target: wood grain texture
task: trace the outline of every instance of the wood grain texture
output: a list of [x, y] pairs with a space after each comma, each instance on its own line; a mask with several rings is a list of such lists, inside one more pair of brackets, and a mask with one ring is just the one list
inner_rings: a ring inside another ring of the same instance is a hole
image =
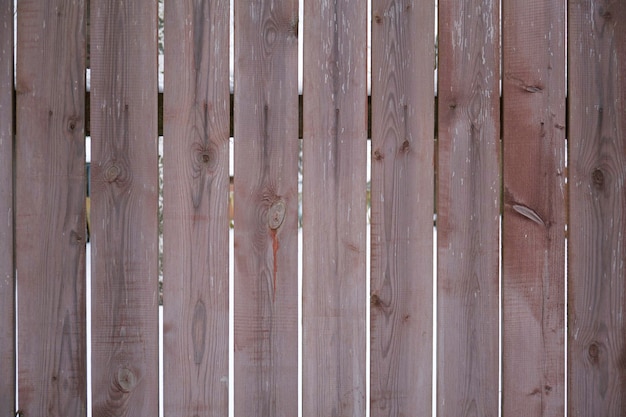
[[177, 45], [165, 54], [165, 77], [164, 128], [164, 200], [163, 204], [164, 250], [164, 409], [167, 416], [226, 416], [228, 412], [228, 211], [228, 125], [229, 121], [228, 56], [229, 9], [227, 1], [193, 1], [165, 2], [165, 21], [166, 45]]
[[234, 195], [235, 253], [234, 345], [235, 353], [235, 416], [295, 416], [298, 412], [298, 332], [297, 327], [298, 309], [297, 230], [298, 208], [297, 184], [298, 172], [298, 121], [297, 44], [298, 0], [276, 2], [265, 0], [236, 0], [235, 5], [235, 101], [234, 114], [235, 154]]
[[502, 385], [503, 415], [560, 416], [564, 413], [564, 330], [565, 277], [564, 273], [565, 215], [565, 3], [560, 1], [536, 1], [520, 2], [505, 0], [502, 5], [503, 21], [503, 149], [504, 201], [502, 245], [503, 259], [502, 293], [503, 298]]
[[228, 59], [229, 1], [185, 1], [165, 2], [165, 45], [176, 45], [167, 49], [165, 57], [164, 135], [164, 233], [164, 415], [207, 416], [226, 416], [228, 412], [228, 256], [229, 118]]
[[156, 2], [151, 0], [121, 2], [106, 0], [91, 0], [91, 112], [92, 156], [91, 170], [92, 278], [92, 359], [93, 415], [97, 417], [112, 416], [158, 416], [158, 344], [157, 303], [158, 299], [157, 242], [157, 89]]
[[366, 2], [341, 0], [305, 1], [304, 50], [303, 123], [303, 396], [303, 416], [365, 416], [366, 372], [365, 351], [366, 287], [365, 277], [366, 235], [365, 213], [367, 106], [366, 75]]
[[437, 231], [438, 235], [438, 298], [437, 413], [442, 416], [498, 416], [499, 274], [500, 169], [499, 30], [499, 3], [492, 0], [474, 0], [462, 2], [447, 0], [439, 2], [439, 102]]
[[47, 2], [21, 0], [18, 7], [17, 102], [16, 176], [16, 267], [19, 274], [19, 330], [19, 403], [22, 414], [28, 416], [84, 416], [86, 412], [85, 237], [84, 97], [85, 83], [84, 2], [53, 0]]
[[13, 88], [13, 60], [14, 32], [13, 2], [7, 1], [0, 5], [0, 416], [11, 416], [15, 409], [15, 306], [14, 253], [14, 210], [13, 206], [14, 190], [13, 182], [14, 166], [13, 158], [14, 150], [14, 138], [13, 119], [14, 111]]
[[585, 416], [626, 416], [626, 325], [624, 318], [626, 302], [626, 267], [623, 262], [626, 257], [626, 56], [626, 3], [594, 0], [581, 0], [568, 2], [569, 90], [570, 198], [568, 316], [568, 415], [572, 417]]
[[372, 157], [371, 300], [371, 416], [431, 415], [432, 384], [433, 244], [434, 171], [433, 158], [434, 140], [433, 135], [434, 3], [430, 1], [409, 1], [375, 0], [372, 5]]

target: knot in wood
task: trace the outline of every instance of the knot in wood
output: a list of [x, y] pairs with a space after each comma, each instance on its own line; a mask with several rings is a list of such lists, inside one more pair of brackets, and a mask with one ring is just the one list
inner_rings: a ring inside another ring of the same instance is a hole
[[599, 6], [598, 11], [599, 16], [605, 20], [609, 21], [613, 18], [611, 11], [606, 9], [602, 6]]
[[121, 167], [116, 163], [112, 163], [112, 164], [108, 166], [105, 170], [104, 177], [105, 181], [109, 183], [115, 182], [120, 176], [122, 172], [122, 171]]
[[218, 162], [218, 151], [216, 145], [212, 143], [207, 144], [209, 145], [200, 144], [196, 144], [193, 151], [194, 151], [196, 162], [202, 166], [206, 167], [209, 170], [214, 170]]
[[70, 235], [70, 244], [73, 245], [78, 245], [82, 244], [83, 240], [83, 237], [78, 233], [74, 230], [71, 230]]
[[377, 294], [375, 294], [375, 293], [371, 295], [371, 305], [375, 307], [380, 307], [382, 304], [382, 302]]
[[292, 35], [296, 38], [298, 38], [299, 35], [298, 30], [299, 32], [299, 19], [300, 18], [296, 17], [292, 19], [290, 23], [290, 31]]
[[597, 363], [599, 358], [600, 350], [598, 344], [594, 342], [595, 343], [591, 343], [588, 349], [588, 354], [590, 359], [592, 363]]
[[267, 24], [265, 28], [264, 33], [263, 39], [265, 40], [266, 46], [271, 48], [276, 41], [277, 37], [277, 28], [272, 24]]
[[76, 117], [69, 117], [67, 121], [67, 129], [70, 133], [74, 132], [78, 125], [78, 118]]
[[527, 85], [522, 88], [527, 92], [532, 93], [537, 93], [542, 91], [543, 89], [543, 87], [538, 85]]
[[282, 224], [284, 220], [286, 211], [286, 207], [283, 201], [279, 200], [271, 205], [268, 211], [268, 224], [271, 230], [275, 230], [279, 228]]
[[603, 187], [605, 179], [604, 174], [602, 170], [598, 168], [596, 168], [592, 173], [592, 180], [594, 185], [599, 188]]
[[120, 367], [117, 372], [116, 381], [119, 388], [122, 392], [129, 393], [135, 386], [137, 382], [137, 379], [135, 375], [132, 370], [131, 370], [126, 367]]

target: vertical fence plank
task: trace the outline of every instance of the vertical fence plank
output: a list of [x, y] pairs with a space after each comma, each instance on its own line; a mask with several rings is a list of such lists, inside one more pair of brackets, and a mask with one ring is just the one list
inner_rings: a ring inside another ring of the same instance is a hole
[[227, 416], [228, 411], [228, 232], [229, 139], [228, 33], [229, 29], [229, 1], [185, 1], [165, 2], [165, 33], [166, 37], [164, 115], [164, 401], [165, 415]]
[[298, 361], [297, 319], [298, 315], [297, 226], [298, 200], [297, 192], [298, 156], [297, 28], [298, 1], [290, 0], [277, 3], [267, 0], [235, 1], [235, 107], [234, 111], [235, 155], [234, 213], [235, 231], [235, 416], [281, 416], [298, 415]]
[[409, 415], [430, 415], [432, 392], [432, 318], [433, 193], [434, 177], [433, 154], [433, 127], [434, 3], [427, 0], [413, 3], [378, 0], [372, 3], [372, 171], [371, 200], [372, 207], [371, 340], [371, 416]]
[[48, 2], [21, 0], [18, 7], [17, 104], [17, 131], [16, 154], [17, 175], [16, 196], [16, 266], [19, 273], [18, 299], [19, 303], [19, 404], [23, 415], [70, 416], [84, 416], [86, 411], [85, 247], [86, 235], [85, 210], [84, 113], [85, 82], [84, 5], [82, 1], [67, 1], [53, 0]]
[[303, 154], [304, 173], [303, 184], [303, 414], [309, 416], [365, 416], [365, 388], [365, 337], [365, 272], [366, 238], [365, 209], [367, 116], [366, 87], [366, 1], [323, 0], [305, 2]]
[[504, 0], [503, 5], [503, 173], [504, 177], [503, 248], [503, 354], [503, 415], [550, 416], [564, 414], [564, 316], [565, 140], [565, 62], [564, 58], [565, 2], [532, 0], [527, 2]]
[[92, 344], [93, 416], [154, 416], [158, 414], [157, 235], [157, 93], [156, 0], [122, 2], [103, 0], [91, 0], [91, 130], [92, 140], [91, 189], [92, 259]]
[[438, 369], [437, 411], [441, 416], [498, 416], [499, 263], [500, 181], [499, 168], [500, 144], [499, 75], [499, 2], [490, 0], [476, 0], [461, 2], [447, 0], [439, 3], [439, 104], [437, 229], [438, 233]]
[[568, 293], [569, 308], [568, 363], [568, 412], [571, 417], [596, 415], [617, 416], [626, 415], [626, 325], [624, 319], [626, 296], [625, 267], [626, 211], [626, 65], [626, 3], [596, 0], [569, 2], [569, 116], [570, 170], [569, 282]]
[[15, 410], [15, 292], [14, 269], [14, 246], [13, 175], [14, 171], [13, 155], [14, 151], [13, 110], [13, 49], [14, 43], [13, 32], [14, 28], [13, 1], [5, 1], [0, 7], [0, 398], [0, 416], [10, 416]]

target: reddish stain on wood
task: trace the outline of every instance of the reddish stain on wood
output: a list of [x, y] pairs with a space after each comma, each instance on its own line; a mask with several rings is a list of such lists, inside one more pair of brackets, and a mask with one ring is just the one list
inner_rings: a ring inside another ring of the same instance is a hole
[[275, 301], [276, 295], [277, 284], [278, 266], [278, 259], [279, 241], [277, 235], [277, 229], [270, 229], [270, 232], [272, 240], [273, 276], [273, 301]]

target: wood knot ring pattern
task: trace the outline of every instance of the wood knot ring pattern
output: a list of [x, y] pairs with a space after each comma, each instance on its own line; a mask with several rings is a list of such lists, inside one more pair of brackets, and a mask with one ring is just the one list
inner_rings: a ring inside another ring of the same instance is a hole
[[120, 391], [127, 393], [133, 390], [137, 382], [137, 379], [135, 375], [131, 370], [126, 367], [122, 367], [118, 369], [116, 381]]
[[271, 205], [268, 211], [268, 224], [271, 230], [275, 230], [280, 227], [284, 220], [286, 211], [286, 207], [283, 201], [278, 201]]
[[104, 178], [106, 182], [111, 183], [116, 181], [120, 176], [122, 171], [118, 164], [114, 163], [107, 167], [104, 174]]

